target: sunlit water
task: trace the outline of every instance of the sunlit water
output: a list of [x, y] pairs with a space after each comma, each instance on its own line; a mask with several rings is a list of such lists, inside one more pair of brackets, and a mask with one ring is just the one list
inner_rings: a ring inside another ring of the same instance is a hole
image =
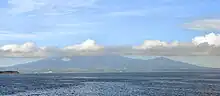
[[81, 73], [59, 74], [31, 74], [9, 75], [0, 75], [0, 96], [220, 96], [220, 73], [206, 72], [207, 73], [201, 72], [194, 73], [190, 72], [158, 72], [156, 73]]

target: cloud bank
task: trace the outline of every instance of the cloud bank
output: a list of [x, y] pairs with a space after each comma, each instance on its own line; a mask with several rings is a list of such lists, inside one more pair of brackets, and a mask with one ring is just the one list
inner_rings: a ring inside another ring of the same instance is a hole
[[27, 42], [23, 44], [12, 44], [4, 45], [0, 47], [0, 56], [3, 57], [21, 57], [36, 58], [57, 57], [63, 57], [77, 55], [103, 55], [107, 54], [130, 55], [136, 55], [157, 56], [219, 56], [220, 54], [220, 34], [211, 33], [204, 36], [196, 36], [194, 39], [193, 37], [191, 42], [177, 42], [179, 41], [168, 42], [157, 40], [145, 40], [142, 45], [132, 46], [104, 46], [96, 44], [95, 40], [88, 39], [80, 44], [77, 44], [68, 46], [61, 48], [59, 48], [55, 46], [45, 46], [43, 47], [36, 44], [32, 42]]
[[188, 23], [187, 22], [184, 26], [189, 29], [206, 31], [211, 31], [209, 30], [213, 31], [220, 30], [220, 19], [206, 19], [202, 20], [198, 20]]

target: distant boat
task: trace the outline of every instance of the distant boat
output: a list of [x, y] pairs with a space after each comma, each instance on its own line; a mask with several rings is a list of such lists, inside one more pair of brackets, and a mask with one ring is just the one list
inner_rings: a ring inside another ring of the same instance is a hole
[[17, 71], [0, 71], [0, 74], [19, 74], [19, 72]]

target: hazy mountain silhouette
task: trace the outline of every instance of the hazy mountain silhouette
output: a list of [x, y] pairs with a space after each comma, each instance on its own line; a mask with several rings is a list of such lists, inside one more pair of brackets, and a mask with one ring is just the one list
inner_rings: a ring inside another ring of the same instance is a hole
[[121, 56], [117, 56], [108, 55], [104, 56], [75, 56], [67, 58], [49, 58], [33, 62], [30, 62], [25, 64], [21, 64], [9, 67], [8, 66], [9, 69], [28, 70], [47, 70], [47, 69], [59, 71], [71, 70], [72, 71], [79, 71], [86, 70], [90, 72], [97, 71], [119, 71], [136, 72], [155, 71], [162, 71], [167, 70], [165, 71], [174, 70], [196, 70], [205, 69], [205, 67], [202, 67], [182, 62], [176, 61], [171, 60], [163, 57], [159, 57], [152, 59], [147, 60], [133, 59]]

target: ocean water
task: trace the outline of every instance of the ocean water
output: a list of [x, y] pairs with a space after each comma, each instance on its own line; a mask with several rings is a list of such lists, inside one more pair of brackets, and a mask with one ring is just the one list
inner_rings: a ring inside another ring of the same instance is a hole
[[7, 75], [0, 75], [0, 96], [220, 96], [220, 74], [216, 72], [154, 72], [150, 73], [84, 73], [54, 74], [56, 73], [48, 74], [29, 74]]

